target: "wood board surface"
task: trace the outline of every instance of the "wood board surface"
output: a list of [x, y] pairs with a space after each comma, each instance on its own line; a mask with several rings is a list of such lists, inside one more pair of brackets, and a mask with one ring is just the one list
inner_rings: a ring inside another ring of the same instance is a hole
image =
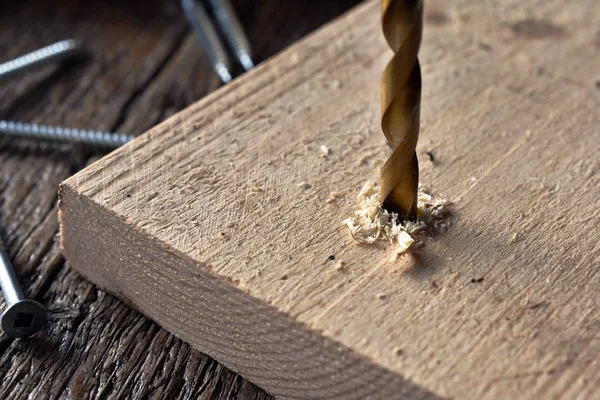
[[[424, 84], [420, 147], [422, 183], [455, 202], [451, 230], [428, 241], [420, 253], [389, 263], [392, 247], [355, 245], [340, 222], [354, 212], [356, 194], [367, 179], [375, 180], [389, 150], [379, 129], [379, 76], [390, 56], [379, 28], [379, 2], [371, 1], [238, 80], [192, 106], [63, 183], [60, 198], [62, 244], [69, 263], [89, 279], [128, 302], [172, 332], [280, 398], [591, 398], [598, 388], [600, 376], [598, 241], [598, 177], [600, 80], [600, 3], [590, 0], [567, 5], [557, 1], [431, 2], [426, 3], [426, 29], [421, 55]], [[346, 264], [341, 272], [328, 259], [331, 254]], [[322, 144], [332, 150], [327, 157], [320, 157]], [[434, 153], [434, 162], [427, 161], [426, 151]]]
[[[94, 285], [68, 266], [61, 251], [58, 238], [57, 189], [61, 182], [81, 169], [91, 156], [88, 148], [0, 136], [0, 230], [24, 293], [49, 308], [48, 328], [28, 340], [13, 340], [0, 330], [0, 399], [45, 398], [123, 398], [140, 400], [149, 398], [267, 400], [273, 398], [235, 373], [166, 331], [145, 316]], [[140, 134], [218, 88], [221, 82], [185, 20], [178, 0], [81, 1], [77, 0], [29, 0], [22, 2], [2, 2], [0, 16], [0, 63], [63, 39], [72, 37], [82, 40], [89, 51], [89, 57], [64, 65], [54, 64], [0, 83], [0, 118], [28, 122]], [[231, 0], [252, 45], [256, 62], [262, 62], [358, 3], [358, 0], [337, 0], [333, 2], [282, 2], [278, 0]], [[0, 310], [6, 307], [0, 295]]]

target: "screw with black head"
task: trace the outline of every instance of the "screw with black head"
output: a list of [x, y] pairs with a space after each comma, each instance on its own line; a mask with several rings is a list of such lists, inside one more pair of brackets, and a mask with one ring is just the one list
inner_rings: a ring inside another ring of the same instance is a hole
[[2, 328], [6, 334], [14, 338], [26, 338], [31, 336], [39, 331], [46, 325], [47, 315], [45, 308], [36, 301], [24, 298], [24, 295], [18, 283], [14, 270], [4, 247], [4, 242], [0, 236], [0, 284], [7, 306], [6, 310], [1, 314], [0, 321]]

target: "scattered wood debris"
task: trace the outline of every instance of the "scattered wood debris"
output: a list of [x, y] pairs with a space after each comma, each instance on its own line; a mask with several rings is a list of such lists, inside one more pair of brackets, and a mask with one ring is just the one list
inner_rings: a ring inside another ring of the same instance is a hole
[[546, 307], [548, 304], [549, 303], [544, 300], [543, 300], [539, 302], [530, 306], [529, 308], [530, 310], [534, 310], [539, 308]]
[[375, 153], [371, 151], [362, 156], [359, 160], [358, 163], [359, 165], [363, 165], [367, 164], [368, 161], [375, 156]]
[[418, 238], [420, 233], [433, 233], [447, 229], [449, 225], [447, 218], [450, 213], [449, 207], [451, 203], [444, 198], [434, 197], [423, 187], [419, 184], [417, 215], [417, 221], [400, 222], [397, 213], [391, 213], [381, 207], [379, 186], [368, 180], [363, 187], [358, 195], [359, 205], [354, 217], [342, 221], [347, 226], [353, 238], [360, 243], [372, 244], [381, 240], [394, 242], [397, 246], [391, 260], [392, 261], [410, 250], [423, 244]]
[[335, 259], [337, 258], [333, 255], [330, 255], [327, 259], [334, 267], [337, 271], [342, 271], [345, 269], [346, 263], [346, 262], [340, 259]]
[[337, 192], [333, 191], [335, 192], [331, 192], [325, 201], [325, 203], [329, 204], [334, 202], [338, 199], [337, 198], [341, 196], [341, 193]]
[[523, 240], [523, 236], [521, 232], [515, 232], [511, 237], [511, 239], [509, 243], [516, 243]]

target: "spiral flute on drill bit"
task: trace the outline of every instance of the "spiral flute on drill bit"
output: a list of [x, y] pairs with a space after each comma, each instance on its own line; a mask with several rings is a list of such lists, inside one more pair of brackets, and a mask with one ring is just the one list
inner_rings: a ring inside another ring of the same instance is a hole
[[423, 0], [382, 0], [382, 26], [387, 43], [394, 52], [394, 56], [385, 69], [382, 79], [382, 130], [394, 152], [382, 167], [380, 179], [383, 208], [397, 212], [404, 220], [413, 220], [416, 216], [417, 198], [419, 175], [418, 159], [415, 151], [419, 134], [421, 87], [421, 75], [418, 54], [422, 38], [423, 24]]

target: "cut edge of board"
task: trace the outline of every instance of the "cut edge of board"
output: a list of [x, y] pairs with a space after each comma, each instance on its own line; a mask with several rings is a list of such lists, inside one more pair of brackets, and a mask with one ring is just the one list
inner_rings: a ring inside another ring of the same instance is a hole
[[[156, 238], [138, 232], [122, 218], [62, 183], [59, 194], [59, 217], [61, 224], [61, 246], [69, 264], [81, 266], [77, 270], [86, 278], [149, 317], [170, 332], [281, 399], [327, 399], [370, 398], [375, 390], [378, 398], [440, 399], [436, 395], [375, 363], [345, 346], [312, 330], [307, 326], [267, 304], [260, 302], [236, 286], [235, 282], [212, 274], [210, 265], [201, 265]], [[171, 299], [156, 299], [153, 287], [171, 285]], [[187, 318], [192, 329], [181, 329], [180, 322]], [[117, 266], [125, 264], [131, 266], [123, 275]], [[138, 286], [138, 282], [151, 282], [150, 286]], [[181, 312], [188, 313], [185, 319], [180, 316]], [[74, 231], [64, 227], [78, 227]]]

